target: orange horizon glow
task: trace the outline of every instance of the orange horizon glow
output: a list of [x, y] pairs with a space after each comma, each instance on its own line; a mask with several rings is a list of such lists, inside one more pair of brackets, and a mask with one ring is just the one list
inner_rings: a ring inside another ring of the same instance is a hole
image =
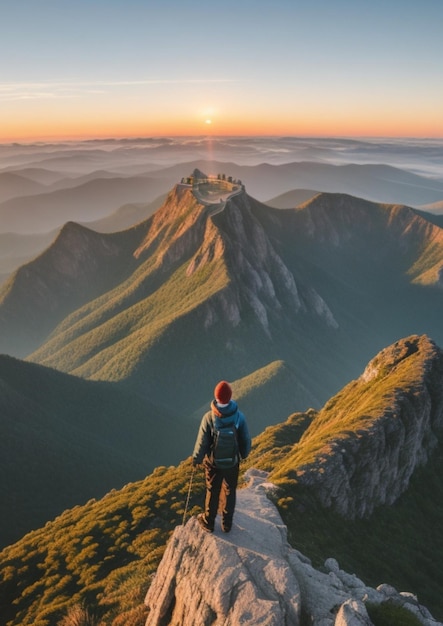
[[29, 110], [27, 99], [9, 107], [9, 114], [0, 123], [0, 142], [60, 141], [105, 138], [178, 136], [275, 136], [342, 137], [443, 138], [443, 119], [434, 102], [419, 114], [413, 106], [401, 109], [394, 105], [371, 105], [362, 100], [349, 103], [344, 96], [325, 107], [321, 98], [294, 108], [291, 104], [274, 105], [271, 101], [259, 101], [253, 106], [244, 103], [212, 98], [213, 103], [200, 104], [197, 96], [203, 96], [200, 92], [177, 108], [176, 100], [163, 102], [163, 109], [158, 103], [147, 108], [142, 101], [133, 103], [132, 109], [127, 102], [116, 99], [105, 106], [105, 102], [84, 104], [76, 101], [35, 101]]
[[406, 120], [397, 119], [395, 124], [390, 120], [369, 122], [346, 120], [335, 121], [329, 120], [315, 120], [296, 123], [283, 120], [277, 120], [273, 122], [251, 119], [222, 121], [215, 118], [200, 121], [180, 119], [175, 122], [158, 120], [154, 123], [148, 124], [139, 120], [127, 121], [77, 121], [72, 120], [68, 123], [61, 121], [51, 124], [39, 123], [26, 124], [20, 123], [15, 129], [10, 123], [0, 136], [0, 143], [43, 141], [60, 141], [115, 138], [178, 136], [202, 136], [211, 135], [215, 137], [232, 136], [276, 136], [335, 137], [366, 137], [370, 138], [385, 137], [399, 138], [404, 137], [425, 138], [434, 139], [443, 138], [443, 128], [436, 129], [434, 124], [424, 119], [419, 123], [412, 125]]
[[73, 104], [41, 106], [34, 105], [31, 112], [22, 104], [10, 110], [6, 126], [0, 123], [0, 142], [5, 143], [17, 141], [59, 141], [104, 138], [179, 136], [299, 136], [322, 137], [388, 137], [443, 138], [443, 119], [433, 104], [424, 114], [418, 115], [414, 108], [398, 110], [394, 105], [389, 110], [367, 106], [346, 106], [343, 100], [325, 108], [321, 103], [294, 110], [290, 107], [277, 107], [272, 111], [264, 103], [248, 111], [246, 106], [236, 108], [220, 101], [219, 106], [196, 106], [195, 102], [187, 103], [181, 112], [174, 107], [161, 111], [158, 107], [146, 109], [138, 104], [124, 113], [122, 104], [101, 108], [73, 108]]
[[175, 99], [163, 103], [163, 108], [157, 103], [146, 107], [143, 100], [133, 102], [131, 108], [126, 101], [115, 99], [109, 102], [89, 103], [74, 101], [34, 101], [30, 110], [28, 100], [17, 102], [9, 107], [9, 114], [0, 121], [0, 142], [60, 141], [105, 138], [177, 136], [299, 136], [322, 137], [388, 137], [443, 138], [443, 119], [435, 103], [430, 104], [419, 116], [417, 109], [411, 106], [400, 109], [393, 104], [375, 106], [362, 100], [349, 103], [344, 96], [325, 107], [321, 98], [300, 105], [296, 108], [290, 103], [275, 105], [269, 100], [263, 101], [258, 100], [254, 105], [216, 97], [204, 103], [201, 91], [178, 107]]

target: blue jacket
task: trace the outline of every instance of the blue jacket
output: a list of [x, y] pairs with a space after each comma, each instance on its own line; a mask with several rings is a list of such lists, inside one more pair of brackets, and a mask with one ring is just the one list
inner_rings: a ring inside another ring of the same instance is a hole
[[221, 407], [217, 405], [216, 401], [211, 402], [211, 410], [206, 413], [202, 418], [192, 456], [195, 463], [200, 464], [205, 457], [210, 457], [214, 439], [214, 426], [216, 420], [233, 419], [237, 429], [238, 437], [238, 443], [241, 459], [245, 459], [249, 454], [251, 447], [251, 439], [244, 414], [239, 410], [236, 402], [231, 400], [226, 407]]

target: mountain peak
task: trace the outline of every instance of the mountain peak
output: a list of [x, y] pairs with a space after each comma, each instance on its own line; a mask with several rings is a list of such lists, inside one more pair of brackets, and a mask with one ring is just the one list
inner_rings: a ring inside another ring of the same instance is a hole
[[303, 290], [298, 286], [293, 274], [275, 248], [262, 224], [255, 214], [257, 207], [260, 203], [247, 195], [242, 184], [231, 179], [212, 177], [195, 182], [192, 177], [174, 187], [163, 205], [153, 217], [151, 226], [144, 240], [135, 252], [137, 258], [155, 254], [155, 263], [164, 270], [181, 262], [187, 264], [186, 277], [190, 277], [219, 260], [223, 263], [229, 281], [223, 292], [218, 294], [216, 301], [208, 303], [204, 324], [207, 329], [215, 321], [220, 319], [221, 312], [228, 312], [225, 318], [236, 327], [245, 315], [253, 314], [266, 333], [270, 333], [271, 319], [280, 319], [289, 308], [287, 316], [292, 317], [294, 312], [310, 312], [324, 321], [326, 325], [335, 328], [337, 324], [326, 304], [313, 288]]
[[192, 173], [192, 177], [193, 177], [195, 181], [200, 180], [200, 179], [203, 180], [208, 178], [207, 175], [197, 168], [195, 168]]
[[22, 266], [12, 275], [0, 294], [0, 332], [2, 351], [21, 356], [30, 352], [47, 333], [72, 310], [84, 304], [92, 297], [112, 287], [115, 281], [119, 281], [133, 260], [125, 249], [117, 234], [102, 234], [74, 222], [67, 222], [62, 228], [53, 243], [35, 259]]
[[155, 254], [157, 266], [169, 265], [189, 256], [200, 243], [203, 235], [205, 218], [204, 206], [193, 192], [192, 186], [186, 183], [182, 183], [175, 186], [169, 193], [164, 203], [151, 218], [151, 224], [145, 237], [133, 254], [137, 259], [142, 258]]

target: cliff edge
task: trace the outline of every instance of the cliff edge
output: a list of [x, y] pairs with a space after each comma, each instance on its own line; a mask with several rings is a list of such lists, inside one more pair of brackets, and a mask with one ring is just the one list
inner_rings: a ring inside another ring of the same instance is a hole
[[423, 626], [441, 626], [411, 593], [397, 592], [391, 585], [383, 584], [375, 589], [367, 586], [354, 575], [342, 571], [335, 559], [327, 559], [321, 572], [314, 568], [308, 558], [290, 546], [287, 540], [287, 530], [276, 508], [266, 495], [276, 487], [267, 481], [267, 473], [253, 469], [247, 472], [248, 487], [238, 490], [237, 505], [233, 528], [230, 534], [223, 534], [218, 527], [212, 535], [201, 529], [194, 517], [184, 526], [178, 526], [170, 539], [162, 560], [146, 596], [145, 603], [150, 610], [145, 626], [299, 626], [308, 623], [314, 626], [372, 626], [366, 607], [367, 602], [377, 604], [388, 602], [402, 606], [413, 613]]
[[379, 352], [369, 363], [360, 377], [347, 385], [327, 403], [314, 419], [297, 444], [293, 446], [285, 459], [272, 474], [272, 480], [278, 484], [293, 478], [324, 507], [332, 509], [347, 519], [369, 517], [379, 505], [392, 505], [407, 490], [411, 477], [418, 468], [426, 465], [443, 438], [443, 351], [426, 335], [413, 335], [398, 341]]

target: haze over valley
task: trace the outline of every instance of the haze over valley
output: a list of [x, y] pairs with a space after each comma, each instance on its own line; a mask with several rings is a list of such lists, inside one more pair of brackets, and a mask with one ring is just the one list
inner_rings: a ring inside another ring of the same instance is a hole
[[278, 208], [292, 208], [321, 191], [346, 193], [378, 202], [400, 203], [436, 214], [442, 214], [443, 186], [441, 172], [443, 146], [440, 140], [376, 140], [300, 138], [217, 138], [209, 136], [198, 138], [168, 138], [113, 140], [97, 140], [49, 144], [0, 144], [0, 279], [42, 251], [54, 238], [66, 221], [79, 222], [101, 232], [111, 232], [124, 229], [146, 218], [160, 206], [166, 194], [177, 180], [197, 167], [208, 173], [226, 171], [244, 181], [251, 196]]

